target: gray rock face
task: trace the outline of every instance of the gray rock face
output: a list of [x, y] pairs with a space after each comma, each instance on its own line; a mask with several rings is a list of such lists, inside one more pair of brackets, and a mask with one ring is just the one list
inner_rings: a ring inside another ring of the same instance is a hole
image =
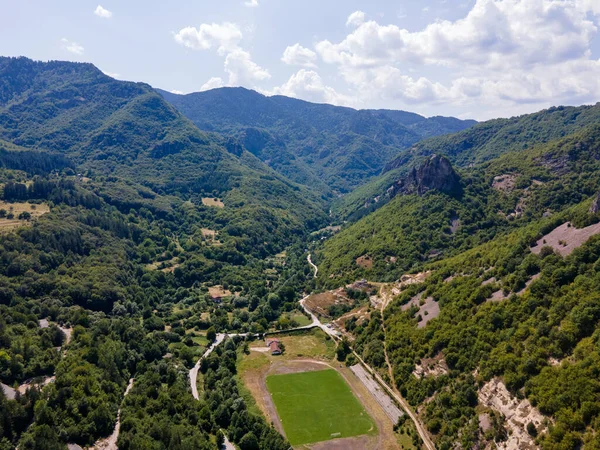
[[591, 206], [589, 211], [594, 214], [597, 214], [600, 210], [600, 192], [599, 192], [594, 199]]
[[423, 195], [430, 190], [436, 190], [450, 195], [457, 196], [461, 194], [460, 178], [454, 170], [449, 160], [443, 156], [433, 155], [418, 168], [413, 168], [411, 172], [392, 186], [390, 194], [395, 195], [399, 193]]

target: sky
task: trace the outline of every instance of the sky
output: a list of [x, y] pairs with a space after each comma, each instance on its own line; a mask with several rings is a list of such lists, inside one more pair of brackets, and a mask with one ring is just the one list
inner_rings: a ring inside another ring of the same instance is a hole
[[177, 93], [187, 93], [225, 86], [243, 86], [268, 95], [285, 95], [315, 102], [362, 108], [404, 109], [428, 116], [442, 115], [481, 120], [529, 113], [556, 105], [593, 104], [600, 100], [600, 0], [185, 0], [92, 0], [0, 0], [0, 56], [27, 56], [37, 60], [67, 60], [93, 63], [103, 72], [118, 79], [144, 82]]

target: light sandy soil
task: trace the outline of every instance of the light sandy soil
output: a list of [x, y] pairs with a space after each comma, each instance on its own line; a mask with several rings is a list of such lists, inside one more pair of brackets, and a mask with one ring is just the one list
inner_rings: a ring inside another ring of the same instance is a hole
[[582, 245], [593, 236], [600, 233], [600, 222], [581, 229], [577, 229], [568, 222], [561, 225], [537, 241], [536, 246], [532, 247], [531, 251], [536, 254], [540, 253], [543, 247], [548, 246], [552, 248], [562, 256], [570, 255], [574, 250]]
[[215, 297], [227, 297], [232, 295], [231, 291], [224, 289], [223, 286], [217, 285], [208, 288], [209, 295]]
[[508, 432], [508, 437], [507, 441], [497, 444], [498, 449], [503, 450], [532, 450], [538, 448], [531, 436], [526, 432], [526, 427], [529, 422], [533, 422], [538, 429], [538, 433], [545, 432], [546, 430], [543, 424], [544, 416], [525, 399], [520, 401], [510, 394], [503, 382], [499, 379], [495, 378], [484, 385], [479, 391], [478, 396], [480, 404], [495, 410], [503, 414], [506, 419], [506, 425]]
[[51, 211], [47, 204], [33, 204], [26, 202], [21, 203], [17, 202], [11, 203], [0, 201], [0, 209], [3, 209], [14, 215], [14, 219], [0, 218], [0, 233], [10, 231], [21, 226], [26, 226], [31, 224], [32, 221], [18, 220], [18, 216], [23, 212], [27, 212], [31, 214], [32, 219], [36, 219]]
[[420, 379], [430, 377], [435, 377], [449, 373], [449, 369], [445, 360], [442, 353], [440, 352], [433, 358], [425, 358], [421, 359], [420, 363], [415, 366], [415, 370], [412, 372], [414, 376]]
[[364, 255], [362, 256], [357, 258], [355, 261], [358, 266], [362, 268], [368, 269], [372, 268], [373, 265], [373, 261], [370, 255]]
[[415, 317], [420, 315], [421, 319], [418, 323], [418, 328], [423, 328], [431, 320], [438, 317], [440, 313], [440, 308], [438, 303], [432, 297], [428, 297], [424, 300], [424, 304], [420, 305], [423, 294], [424, 293], [420, 293], [415, 296], [407, 303], [401, 306], [402, 311], [406, 311], [413, 306], [418, 306], [419, 310], [415, 316]]
[[49, 384], [55, 381], [56, 377], [54, 376], [49, 376], [44, 377], [38, 378], [39, 382], [34, 382], [34, 380], [29, 380], [25, 382], [18, 387], [18, 391], [22, 394], [25, 394], [27, 390], [34, 386], [36, 386], [40, 389]]
[[513, 174], [503, 174], [505, 175], [496, 176], [492, 183], [492, 187], [499, 191], [506, 192], [510, 192], [514, 189], [515, 183], [517, 176]]
[[220, 200], [216, 198], [202, 198], [202, 201], [203, 205], [207, 206], [212, 207], [224, 208], [224, 203]]
[[481, 283], [481, 286], [484, 286], [497, 282], [496, 278], [494, 277], [493, 277], [486, 280]]
[[503, 290], [499, 290], [492, 293], [491, 297], [486, 300], [486, 302], [498, 302], [504, 300], [509, 297], [507, 297], [504, 293]]

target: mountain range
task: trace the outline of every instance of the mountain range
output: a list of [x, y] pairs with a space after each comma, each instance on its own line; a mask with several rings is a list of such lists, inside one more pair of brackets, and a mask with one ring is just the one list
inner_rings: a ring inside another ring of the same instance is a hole
[[[437, 449], [484, 448], [600, 449], [600, 236], [600, 105], [552, 108], [529, 115], [481, 122], [384, 110], [357, 110], [262, 94], [242, 88], [225, 88], [185, 95], [171, 94], [146, 84], [115, 80], [89, 64], [1, 57], [0, 72], [0, 449], [67, 449], [67, 444], [88, 447], [111, 434], [119, 416], [120, 432], [115, 438], [120, 449], [211, 449], [228, 438], [243, 450], [289, 450], [287, 439], [270, 424], [242, 379], [251, 353], [246, 337], [280, 332], [309, 320], [299, 301], [306, 293], [337, 300], [318, 311], [341, 335], [338, 343], [328, 335], [318, 344], [350, 367], [360, 358], [412, 409], [392, 429], [397, 439], [417, 450], [421, 429]], [[189, 369], [198, 375], [197, 400], [191, 395]], [[237, 336], [211, 348], [211, 342], [227, 333]], [[511, 405], [527, 414], [517, 417]]]

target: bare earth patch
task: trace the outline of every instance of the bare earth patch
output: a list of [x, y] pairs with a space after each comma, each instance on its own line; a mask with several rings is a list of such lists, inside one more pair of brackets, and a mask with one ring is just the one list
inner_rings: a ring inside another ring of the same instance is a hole
[[423, 328], [431, 320], [438, 317], [440, 313], [440, 308], [438, 303], [431, 297], [427, 297], [422, 305], [421, 304], [423, 293], [420, 293], [415, 296], [407, 303], [401, 306], [402, 311], [407, 311], [413, 306], [419, 307], [419, 310], [416, 315], [421, 317], [418, 323], [418, 328]]
[[497, 190], [503, 192], [510, 192], [514, 189], [517, 176], [513, 174], [504, 174], [495, 177], [492, 183], [492, 187]]
[[[26, 202], [21, 203], [17, 202], [11, 203], [0, 201], [0, 209], [6, 210], [7, 214], [11, 214], [15, 217], [11, 219], [5, 218], [0, 218], [0, 233], [12, 231], [13, 229], [31, 224], [31, 221], [38, 218], [51, 211], [47, 204], [33, 204]], [[25, 212], [31, 214], [31, 220], [18, 220], [18, 217]]]
[[570, 255], [574, 250], [582, 245], [586, 242], [593, 236], [600, 233], [600, 222], [581, 229], [577, 229], [568, 222], [561, 225], [537, 241], [536, 246], [532, 247], [531, 251], [536, 254], [540, 253], [543, 247], [549, 246], [562, 256]]
[[425, 358], [421, 359], [420, 363], [416, 365], [415, 370], [412, 372], [414, 376], [420, 379], [430, 377], [435, 377], [449, 373], [449, 369], [445, 360], [442, 353], [440, 352], [433, 358]]
[[373, 266], [373, 261], [371, 256], [369, 255], [364, 255], [362, 256], [357, 258], [355, 262], [360, 267], [366, 269], [371, 269]]
[[527, 432], [526, 427], [528, 423], [533, 422], [538, 429], [538, 433], [545, 432], [545, 427], [543, 426], [544, 416], [525, 399], [520, 401], [510, 394], [503, 382], [499, 379], [495, 378], [484, 385], [478, 393], [479, 403], [501, 413], [506, 417], [506, 426], [508, 430], [508, 437], [507, 441], [497, 444], [497, 448], [503, 450], [532, 450], [538, 448], [533, 439]]
[[490, 298], [485, 301], [488, 302], [497, 302], [505, 300], [508, 297], [505, 295], [503, 290], [498, 290], [493, 293]]
[[204, 206], [213, 207], [224, 208], [224, 204], [220, 199], [216, 198], [210, 198], [206, 197], [208, 198], [202, 198], [202, 202]]
[[355, 302], [347, 297], [344, 288], [339, 288], [335, 290], [309, 296], [305, 303], [306, 306], [312, 311], [321, 315], [328, 316], [328, 307], [339, 304], [349, 304], [351, 305]]
[[209, 295], [212, 297], [227, 297], [232, 295], [231, 291], [224, 289], [222, 285], [217, 285], [208, 288]]

